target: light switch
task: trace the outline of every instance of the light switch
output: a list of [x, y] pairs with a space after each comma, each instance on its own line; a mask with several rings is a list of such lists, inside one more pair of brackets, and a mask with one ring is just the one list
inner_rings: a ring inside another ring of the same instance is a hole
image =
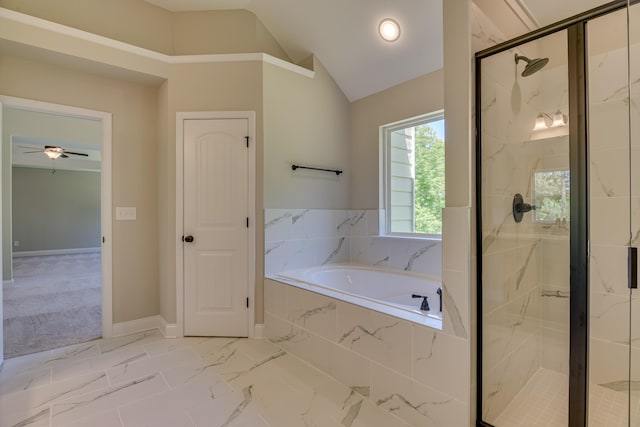
[[136, 220], [136, 207], [116, 207], [116, 220]]

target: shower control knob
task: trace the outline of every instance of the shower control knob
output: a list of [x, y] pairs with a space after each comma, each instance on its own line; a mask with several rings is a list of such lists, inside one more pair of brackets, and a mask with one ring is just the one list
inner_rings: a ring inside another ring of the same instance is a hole
[[533, 210], [536, 210], [536, 206], [524, 202], [522, 195], [518, 192], [514, 197], [512, 205], [512, 211], [515, 222], [518, 223], [522, 221], [523, 215], [524, 213], [529, 212]]

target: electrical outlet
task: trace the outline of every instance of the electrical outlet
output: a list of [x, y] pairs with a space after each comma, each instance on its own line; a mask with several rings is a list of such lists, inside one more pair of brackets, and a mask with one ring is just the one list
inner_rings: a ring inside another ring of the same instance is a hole
[[116, 220], [136, 220], [136, 207], [116, 207]]

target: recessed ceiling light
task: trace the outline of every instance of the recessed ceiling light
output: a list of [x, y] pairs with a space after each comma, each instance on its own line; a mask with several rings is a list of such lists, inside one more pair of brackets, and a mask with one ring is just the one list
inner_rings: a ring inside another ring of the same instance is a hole
[[380, 23], [378, 29], [380, 36], [385, 40], [391, 42], [395, 41], [399, 38], [400, 34], [400, 28], [398, 23], [394, 20], [390, 18], [384, 18]]

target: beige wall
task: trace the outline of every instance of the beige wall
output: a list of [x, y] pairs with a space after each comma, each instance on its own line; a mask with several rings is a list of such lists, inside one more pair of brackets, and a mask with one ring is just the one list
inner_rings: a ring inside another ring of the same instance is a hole
[[46, 64], [33, 62], [2, 55], [0, 59], [0, 94], [74, 106], [113, 113], [113, 167], [112, 178], [114, 206], [137, 206], [137, 221], [113, 221], [113, 318], [116, 323], [158, 314], [157, 193], [156, 165], [153, 159], [157, 141], [156, 107], [157, 101], [156, 88], [96, 76]]
[[444, 105], [444, 72], [439, 70], [353, 102], [351, 106], [351, 184], [350, 188], [352, 209], [376, 209], [380, 207], [379, 202], [379, 126], [443, 109]]
[[172, 13], [140, 0], [83, 0], [79, 2], [75, 0], [57, 0], [53, 1], [31, 0], [0, 0], [0, 7], [13, 10], [50, 21], [58, 23], [159, 52], [169, 54], [173, 54], [173, 17]]
[[[156, 161], [158, 177], [158, 252], [159, 260], [158, 265], [159, 283], [159, 314], [168, 321], [175, 322], [176, 312], [175, 267], [175, 240], [175, 168], [173, 177], [170, 176], [169, 165], [175, 158], [175, 146], [169, 143], [170, 138], [169, 131], [168, 92], [169, 82], [164, 82], [158, 90], [158, 102], [157, 106], [158, 122], [158, 143], [156, 155]], [[171, 219], [173, 219], [173, 226], [171, 226]], [[174, 199], [170, 198], [173, 193]]]
[[[161, 287], [162, 315], [168, 323], [176, 323], [176, 294], [175, 271], [176, 249], [174, 237], [177, 236], [175, 210], [176, 190], [175, 186], [176, 176], [175, 152], [176, 148], [176, 112], [211, 111], [256, 111], [256, 157], [256, 224], [262, 223], [262, 158], [263, 154], [262, 129], [262, 62], [233, 62], [231, 63], [189, 64], [175, 65], [171, 67], [169, 80], [167, 86], [167, 100], [168, 108], [166, 157], [160, 159], [158, 166], [162, 177], [160, 192], [162, 193], [160, 210], [167, 213], [161, 217], [160, 227], [169, 231], [165, 241], [168, 247], [162, 249], [160, 263], [163, 267], [163, 275]], [[256, 229], [256, 259], [259, 260], [256, 270], [256, 322], [261, 323], [262, 315], [262, 265], [263, 232], [262, 227], [258, 225]]]
[[245, 10], [231, 10], [184, 12], [170, 12], [141, 0], [83, 0], [79, 2], [72, 0], [43, 1], [39, 0], [0, 0], [0, 7], [5, 8], [54, 22], [169, 55], [219, 54], [264, 52], [285, 60], [291, 61], [279, 44], [262, 23], [252, 12]]
[[[311, 78], [268, 64], [264, 64], [264, 143], [265, 147], [264, 202], [266, 208], [312, 208], [345, 209], [349, 207], [349, 183], [351, 174], [349, 142], [350, 117], [348, 100], [321, 64], [316, 60], [315, 77]], [[332, 173], [300, 170], [293, 172], [290, 166], [294, 163], [309, 166], [344, 170], [341, 176]]]
[[280, 46], [252, 12], [245, 10], [220, 10], [218, 11], [182, 12], [174, 14], [174, 54], [186, 55], [209, 54], [225, 54], [263, 52], [286, 60], [290, 60]]

